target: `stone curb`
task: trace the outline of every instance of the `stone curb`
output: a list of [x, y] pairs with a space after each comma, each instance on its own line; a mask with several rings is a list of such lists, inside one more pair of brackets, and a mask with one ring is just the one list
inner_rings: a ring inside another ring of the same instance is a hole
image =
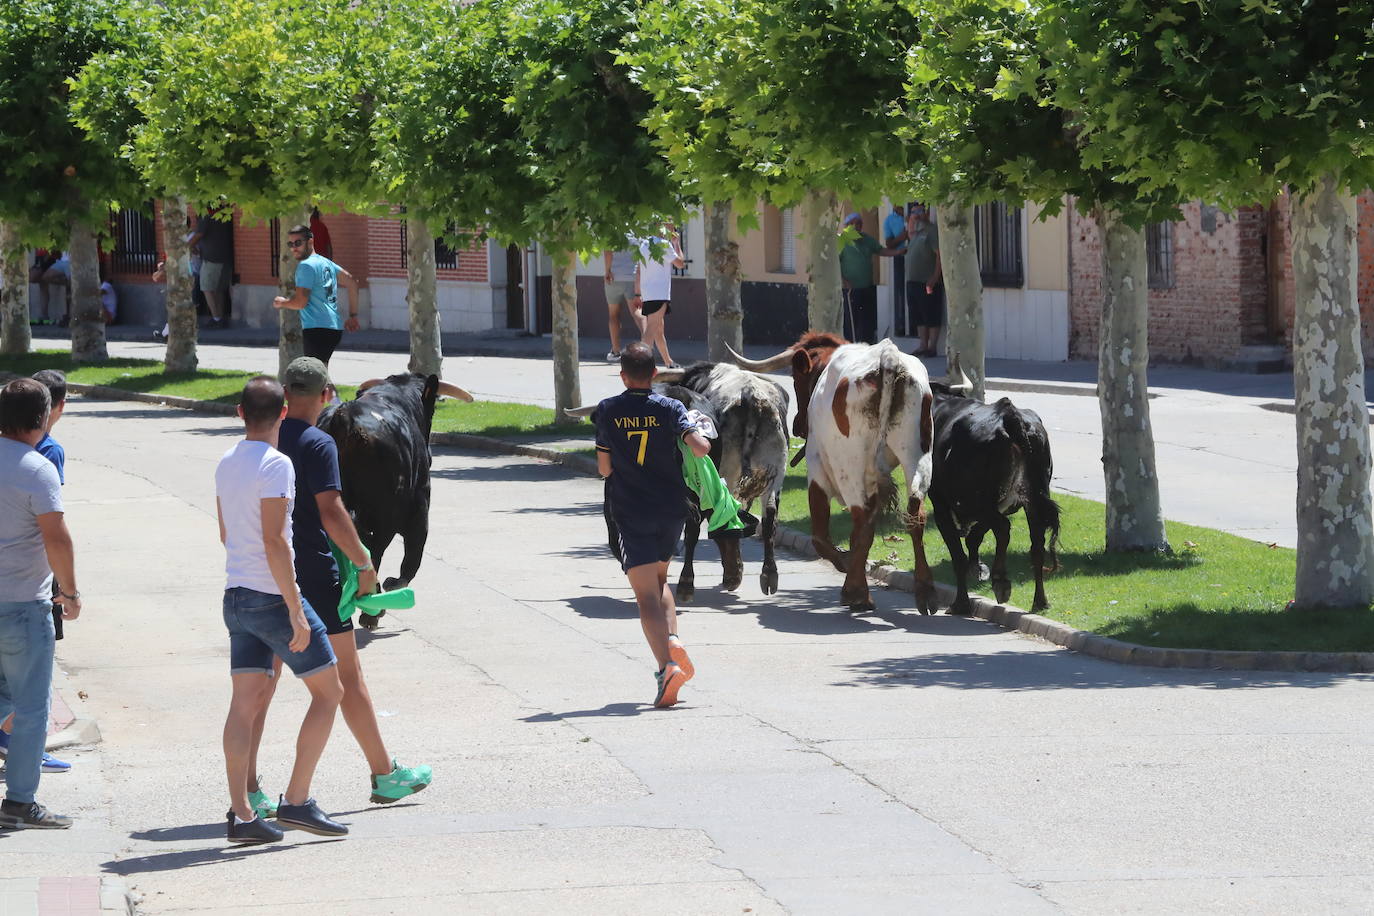
[[[1313, 652], [1182, 649], [1145, 646], [1105, 637], [1008, 605], [998, 604], [982, 596], [972, 595], [972, 616], [1089, 656], [1120, 663], [1165, 668], [1340, 673], [1374, 673], [1374, 652]], [[556, 463], [590, 476], [597, 473], [595, 462], [585, 456], [478, 435], [459, 433], [436, 433], [430, 438], [433, 445], [458, 447], [531, 457]], [[71, 389], [90, 397], [141, 401], [224, 415], [234, 415], [234, 406], [179, 397], [125, 391], [104, 386], [72, 385]], [[914, 574], [870, 561], [867, 574], [891, 588], [913, 593]], [[778, 526], [777, 543], [807, 558], [817, 558], [808, 534]], [[936, 592], [941, 601], [951, 601], [956, 593], [953, 587], [937, 582]]]

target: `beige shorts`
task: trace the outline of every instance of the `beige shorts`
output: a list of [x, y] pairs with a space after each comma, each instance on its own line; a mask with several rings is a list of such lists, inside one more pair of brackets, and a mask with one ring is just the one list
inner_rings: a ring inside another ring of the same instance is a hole
[[220, 292], [228, 286], [227, 280], [231, 278], [226, 264], [208, 261], [203, 261], [200, 275], [201, 291], [209, 291]]
[[603, 284], [608, 306], [627, 306], [634, 295], [634, 281], [617, 281]]

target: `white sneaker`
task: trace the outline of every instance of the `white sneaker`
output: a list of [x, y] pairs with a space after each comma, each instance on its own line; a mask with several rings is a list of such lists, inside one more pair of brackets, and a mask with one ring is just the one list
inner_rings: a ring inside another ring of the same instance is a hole
[[617, 362], [620, 358], [620, 352], [612, 350], [606, 354], [606, 361], [609, 363]]

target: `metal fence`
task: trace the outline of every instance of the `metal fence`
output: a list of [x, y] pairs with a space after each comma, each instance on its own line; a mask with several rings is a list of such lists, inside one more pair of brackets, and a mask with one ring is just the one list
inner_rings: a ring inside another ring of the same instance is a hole
[[986, 287], [1019, 288], [1024, 284], [1024, 273], [1021, 240], [1021, 208], [1011, 207], [1001, 201], [975, 206], [975, 230], [982, 283]]

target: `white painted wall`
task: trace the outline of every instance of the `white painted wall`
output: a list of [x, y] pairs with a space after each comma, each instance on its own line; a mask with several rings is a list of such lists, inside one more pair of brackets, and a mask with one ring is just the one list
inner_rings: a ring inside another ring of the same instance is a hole
[[[493, 302], [493, 286], [489, 283], [439, 281], [437, 285], [437, 306], [440, 314], [441, 331], [445, 333], [473, 333], [491, 330], [496, 327]], [[407, 280], [398, 278], [368, 278], [371, 304], [370, 327], [385, 330], [409, 330], [409, 313], [406, 298]]]

